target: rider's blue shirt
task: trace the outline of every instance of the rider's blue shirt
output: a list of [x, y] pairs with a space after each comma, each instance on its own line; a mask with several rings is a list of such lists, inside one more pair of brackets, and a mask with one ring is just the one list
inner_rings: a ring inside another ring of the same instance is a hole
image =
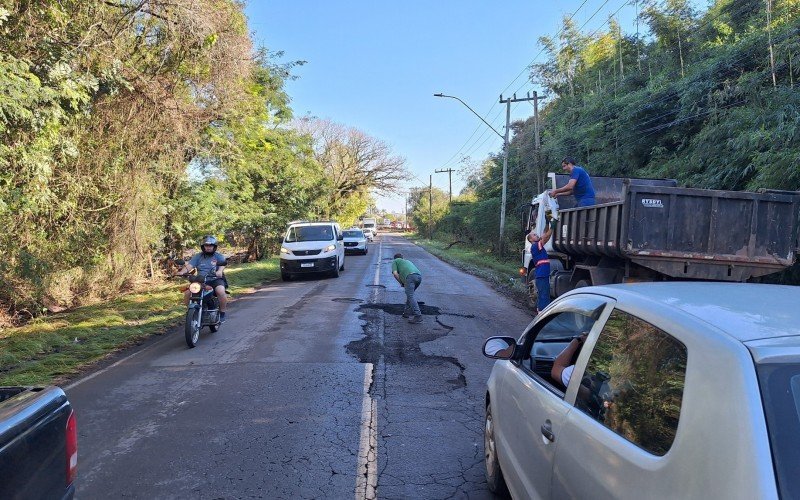
[[226, 257], [217, 252], [209, 256], [202, 252], [194, 255], [189, 262], [190, 265], [197, 269], [198, 275], [203, 276], [210, 274], [216, 273], [218, 266], [226, 266]]

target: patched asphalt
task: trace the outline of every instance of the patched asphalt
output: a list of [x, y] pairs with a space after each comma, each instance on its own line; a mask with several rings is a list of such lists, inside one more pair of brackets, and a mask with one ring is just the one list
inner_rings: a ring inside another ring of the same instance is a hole
[[[378, 498], [490, 498], [483, 475], [483, 425], [485, 384], [493, 363], [481, 355], [482, 342], [490, 335], [520, 335], [532, 316], [494, 291], [488, 285], [444, 263], [399, 236], [382, 236], [382, 245], [374, 243], [368, 256], [348, 256], [341, 278], [308, 278], [288, 283], [275, 283], [236, 301], [221, 332], [210, 334], [204, 330], [197, 348], [187, 349], [179, 329], [142, 351], [67, 391], [77, 411], [80, 453], [77, 498], [357, 498], [360, 447], [364, 444], [363, 403], [372, 401], [376, 416], [374, 455], [376, 490]], [[423, 324], [411, 324], [401, 316], [406, 295], [390, 274], [391, 256], [399, 251], [416, 264], [424, 278], [417, 293], [423, 313]], [[365, 372], [371, 373], [373, 380], [364, 396]]]

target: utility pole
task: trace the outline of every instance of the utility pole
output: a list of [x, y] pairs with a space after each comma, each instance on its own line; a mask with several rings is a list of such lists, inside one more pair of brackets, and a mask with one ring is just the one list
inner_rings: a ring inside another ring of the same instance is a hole
[[448, 168], [449, 169], [435, 170], [435, 173], [448, 173], [449, 181], [449, 202], [452, 203], [452, 175], [451, 175], [455, 170]]
[[531, 96], [529, 92], [526, 97], [517, 98], [515, 93], [511, 98], [504, 99], [500, 94], [500, 104], [506, 104], [506, 124], [504, 140], [504, 152], [502, 176], [502, 186], [501, 205], [500, 224], [499, 253], [502, 254], [504, 247], [505, 209], [506, 211], [507, 173], [508, 159], [510, 146], [509, 142], [511, 103], [533, 101], [536, 108], [537, 95], [534, 91], [534, 96]]
[[408, 206], [409, 194], [407, 193], [405, 197], [405, 203], [404, 220], [404, 224], [403, 228], [404, 232], [407, 230], [408, 226]]
[[432, 173], [429, 176], [429, 213], [428, 230], [429, 240], [432, 240]]

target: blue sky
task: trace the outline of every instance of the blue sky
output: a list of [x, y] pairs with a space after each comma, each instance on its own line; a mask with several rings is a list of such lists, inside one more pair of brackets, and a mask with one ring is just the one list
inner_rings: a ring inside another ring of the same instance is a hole
[[[296, 117], [310, 114], [357, 128], [390, 144], [395, 152], [407, 158], [407, 167], [415, 177], [402, 188], [427, 185], [429, 176], [435, 169], [458, 168], [464, 154], [478, 161], [501, 149], [502, 140], [457, 101], [432, 97], [436, 91], [460, 97], [502, 133], [505, 122], [504, 107], [497, 102], [501, 93], [522, 95], [535, 89], [528, 81], [526, 67], [534, 60], [543, 61], [537, 38], [557, 34], [563, 18], [578, 10], [574, 18], [586, 33], [602, 26], [615, 11], [625, 31], [635, 31], [635, 7], [626, 0], [508, 1], [502, 3], [476, 0], [426, 2], [414, 0], [395, 2], [283, 0], [249, 0], [246, 10], [256, 44], [285, 53], [283, 61], [304, 60], [308, 63], [296, 69], [297, 80], [286, 83]], [[380, 197], [378, 207], [402, 212], [403, 197]], [[512, 108], [512, 120], [531, 116], [534, 107], [526, 102]], [[434, 174], [433, 185], [447, 190], [447, 173]], [[459, 173], [453, 173], [453, 189], [456, 194], [464, 184]]]

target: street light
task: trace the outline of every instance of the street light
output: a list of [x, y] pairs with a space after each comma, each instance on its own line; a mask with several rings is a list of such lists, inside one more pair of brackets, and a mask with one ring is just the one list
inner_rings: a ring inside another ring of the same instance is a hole
[[466, 107], [494, 132], [500, 137], [503, 138], [504, 144], [503, 168], [500, 222], [499, 250], [502, 255], [503, 248], [503, 240], [505, 221], [506, 190], [507, 182], [507, 170], [509, 146], [509, 133], [510, 111], [510, 106], [507, 105], [505, 135], [500, 134], [497, 130], [460, 98], [442, 93], [434, 93], [434, 97], [440, 97], [456, 99]]
[[455, 96], [447, 95], [440, 93], [436, 93], [432, 94], [436, 97], [449, 98], [455, 99], [462, 103], [465, 106], [482, 121], [493, 131], [500, 137], [503, 138], [505, 137], [501, 134], [490, 124], [467, 104], [461, 99]]

